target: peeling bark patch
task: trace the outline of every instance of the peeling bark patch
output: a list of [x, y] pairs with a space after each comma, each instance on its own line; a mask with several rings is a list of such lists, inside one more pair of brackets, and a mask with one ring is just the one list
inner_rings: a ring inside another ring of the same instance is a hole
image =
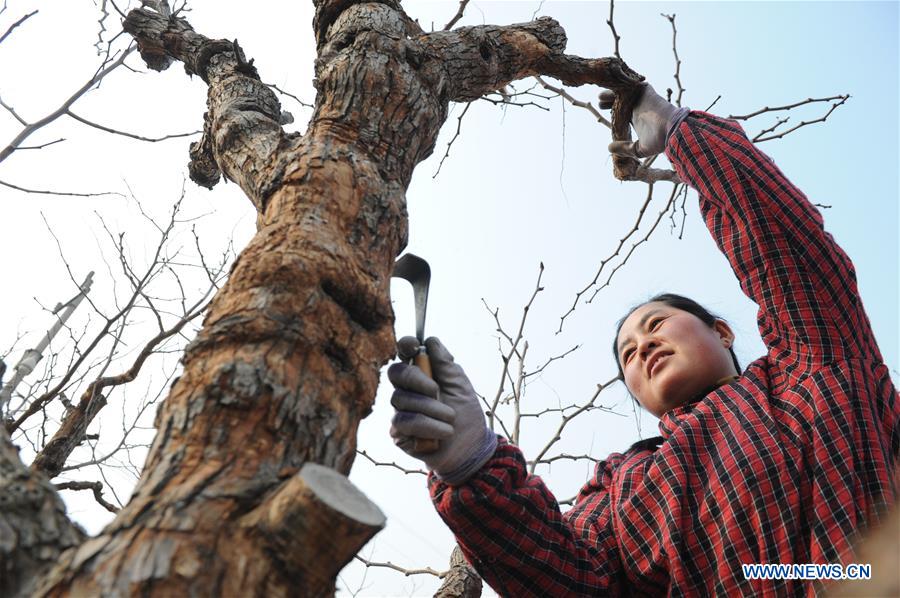
[[178, 575], [189, 579], [195, 577], [201, 568], [202, 564], [199, 556], [192, 546], [189, 545], [184, 547], [179, 551], [175, 560], [174, 569]]
[[177, 545], [176, 541], [172, 537], [163, 536], [158, 538], [148, 539], [138, 543], [139, 549], [132, 562], [138, 563], [136, 567], [132, 569], [129, 578], [132, 583], [137, 583], [152, 579], [165, 578], [168, 574], [171, 561]]
[[101, 536], [87, 540], [76, 550], [71, 565], [73, 569], [79, 569], [86, 562], [102, 550], [112, 539], [105, 535]]
[[263, 391], [263, 385], [257, 368], [244, 362], [238, 361], [220, 367], [216, 380], [217, 385], [210, 389], [209, 396], [221, 405], [234, 408], [247, 409], [251, 407], [254, 401]]
[[[158, 494], [167, 484], [167, 483], [179, 473], [180, 466], [186, 450], [182, 447], [176, 451], [164, 455], [162, 464], [152, 471], [162, 473], [157, 480], [151, 478], [146, 481], [148, 485], [152, 483], [149, 493], [152, 495]], [[147, 508], [153, 505], [148, 503]]]

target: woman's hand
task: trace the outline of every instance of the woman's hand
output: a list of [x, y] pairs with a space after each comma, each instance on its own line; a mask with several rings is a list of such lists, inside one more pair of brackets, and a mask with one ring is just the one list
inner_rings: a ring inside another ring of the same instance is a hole
[[[614, 141], [609, 146], [609, 151], [613, 154], [635, 158], [642, 158], [661, 153], [665, 148], [668, 133], [690, 112], [687, 108], [677, 108], [655, 92], [653, 87], [647, 84], [632, 113], [632, 124], [638, 137], [637, 141]], [[608, 90], [601, 93], [599, 97], [601, 109], [611, 109], [616, 96], [614, 92]]]
[[[388, 371], [388, 376], [395, 389], [391, 401], [396, 410], [390, 432], [395, 444], [412, 456], [422, 460], [428, 468], [449, 484], [462, 483], [480, 469], [492, 457], [497, 445], [497, 436], [486, 427], [484, 414], [472, 385], [462, 368], [454, 362], [453, 357], [437, 338], [432, 337], [424, 341], [431, 363], [434, 379], [430, 379], [417, 366], [400, 363], [392, 365]], [[419, 342], [413, 337], [405, 337], [398, 342], [398, 352], [401, 359], [409, 359], [418, 351]], [[420, 455], [414, 451], [414, 438], [440, 440], [440, 448], [435, 452]]]

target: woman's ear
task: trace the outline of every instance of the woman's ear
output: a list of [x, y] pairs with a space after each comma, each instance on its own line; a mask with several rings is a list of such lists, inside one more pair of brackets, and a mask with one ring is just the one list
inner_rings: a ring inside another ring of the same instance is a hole
[[734, 341], [735, 336], [729, 325], [723, 320], [717, 318], [713, 326], [713, 328], [719, 336], [725, 348], [731, 348]]

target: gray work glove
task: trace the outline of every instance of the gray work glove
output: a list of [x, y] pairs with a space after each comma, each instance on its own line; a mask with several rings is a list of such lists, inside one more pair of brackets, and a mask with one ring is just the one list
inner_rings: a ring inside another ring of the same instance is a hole
[[[642, 158], [658, 154], [664, 151], [668, 135], [687, 116], [689, 108], [677, 108], [655, 92], [652, 86], [647, 84], [641, 97], [635, 105], [632, 114], [632, 124], [638, 137], [637, 141], [615, 141], [609, 144], [609, 153], [634, 158]], [[607, 90], [599, 95], [601, 109], [610, 109], [616, 96], [614, 92]]]
[[[454, 362], [453, 357], [437, 338], [431, 337], [424, 342], [430, 359], [434, 380], [430, 379], [416, 366], [403, 363], [393, 364], [388, 370], [388, 378], [395, 388], [391, 401], [396, 410], [390, 432], [395, 444], [412, 456], [424, 461], [427, 467], [448, 484], [460, 484], [473, 475], [492, 457], [497, 445], [497, 437], [486, 425], [483, 411], [472, 385], [462, 368]], [[398, 343], [398, 352], [401, 359], [410, 359], [417, 353], [419, 342], [413, 337], [404, 337]], [[416, 454], [412, 438], [437, 439], [440, 443], [438, 451], [427, 454]]]

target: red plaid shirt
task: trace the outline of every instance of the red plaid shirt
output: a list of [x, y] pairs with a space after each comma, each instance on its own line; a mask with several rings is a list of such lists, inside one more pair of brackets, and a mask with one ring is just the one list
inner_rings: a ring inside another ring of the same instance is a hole
[[528, 475], [521, 451], [504, 441], [486, 466], [465, 484], [452, 488], [432, 476], [429, 483], [435, 507], [456, 536], [466, 556], [492, 587], [505, 596], [644, 595], [806, 595], [817, 590], [809, 581], [746, 581], [740, 564], [765, 563], [852, 563], [854, 536], [896, 500], [892, 476], [900, 450], [900, 403], [858, 295], [853, 265], [823, 227], [821, 215], [768, 158], [751, 143], [737, 123], [694, 111], [671, 134], [666, 152], [679, 175], [699, 192], [701, 211], [716, 242], [728, 258], [745, 293], [760, 306], [757, 322], [768, 353], [749, 365], [743, 375], [695, 402], [666, 413], [659, 424], [665, 442], [656, 450], [634, 448], [603, 461], [578, 496], [574, 508], [564, 514], [539, 477]]

